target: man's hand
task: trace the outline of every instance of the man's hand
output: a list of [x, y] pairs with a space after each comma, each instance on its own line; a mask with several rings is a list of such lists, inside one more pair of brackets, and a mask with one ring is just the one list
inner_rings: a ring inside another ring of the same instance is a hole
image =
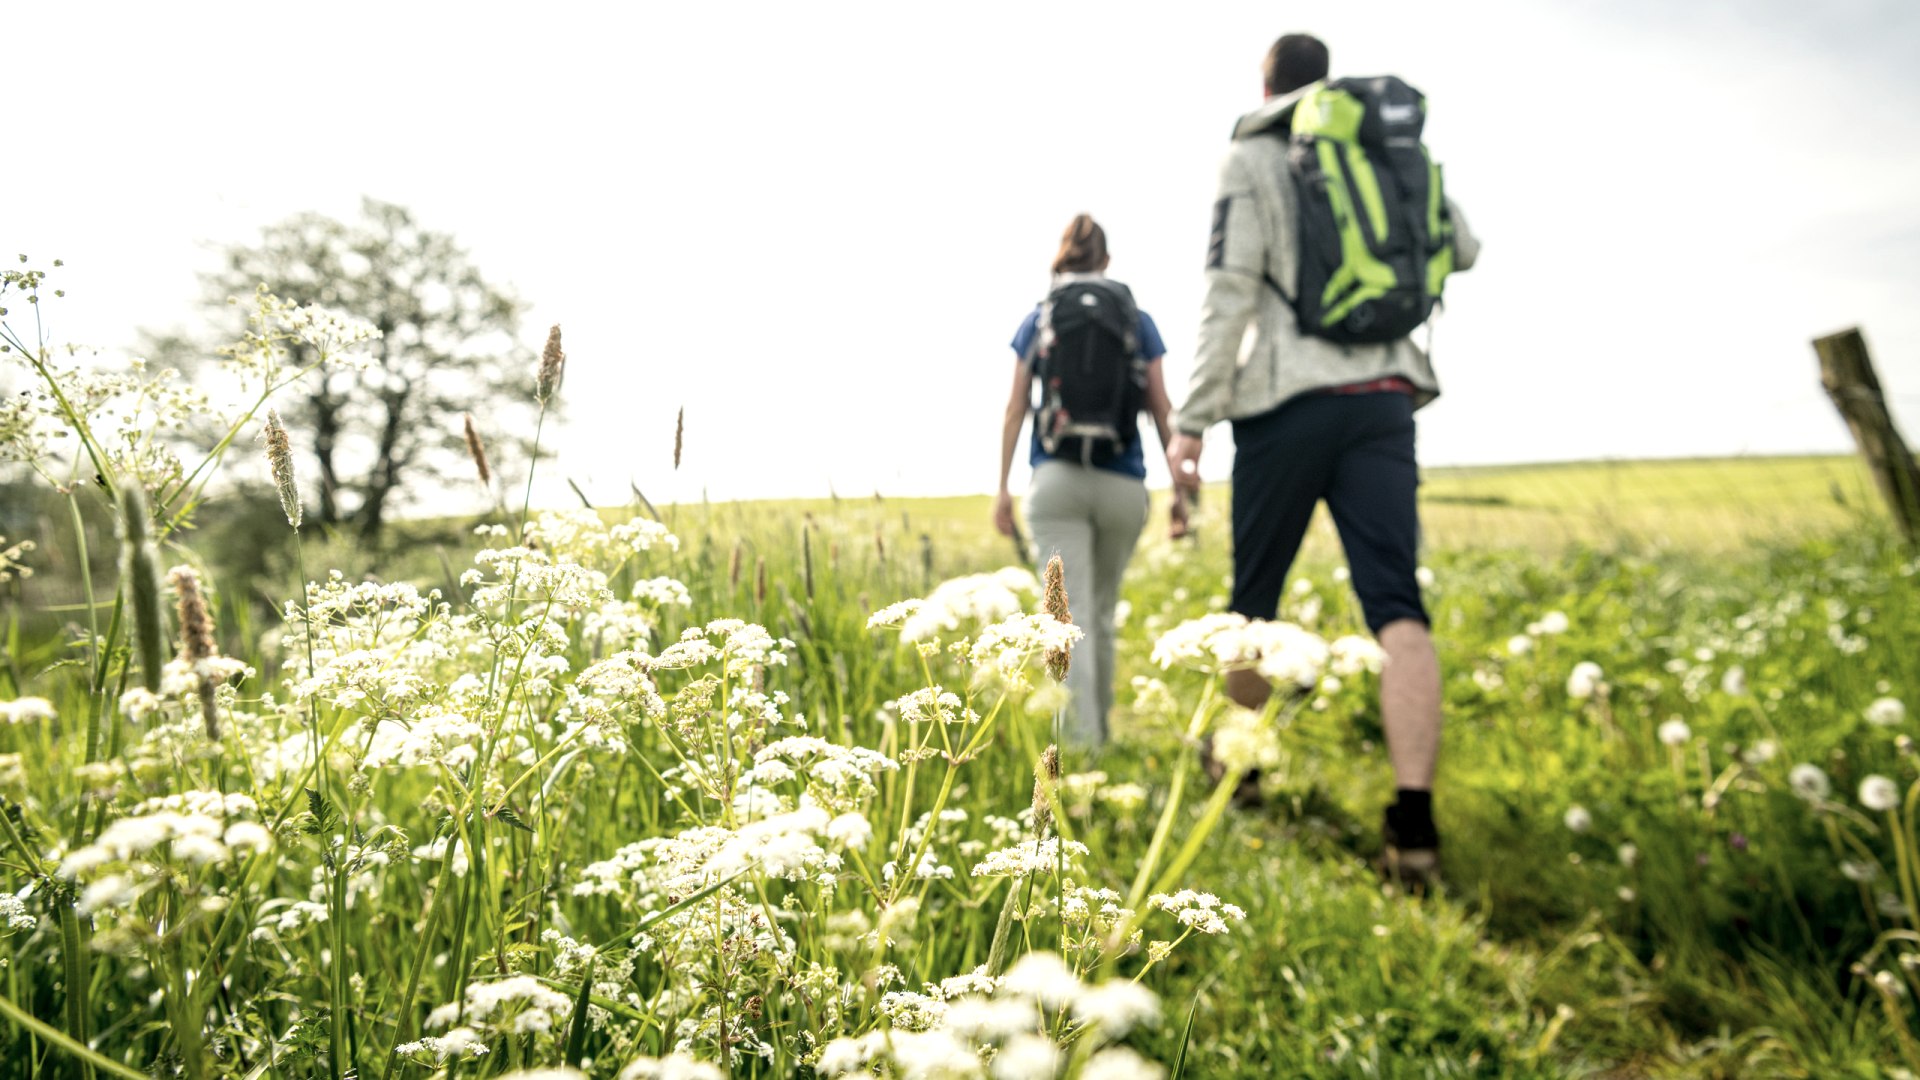
[[1009, 491], [1002, 489], [997, 494], [993, 512], [993, 518], [996, 529], [1004, 536], [1010, 537], [1014, 536], [1015, 525], [1013, 500]]
[[1203, 447], [1202, 437], [1182, 433], [1176, 435], [1168, 449], [1167, 460], [1176, 491], [1197, 492], [1200, 487], [1199, 463]]
[[1177, 488], [1171, 494], [1169, 506], [1170, 517], [1168, 535], [1170, 539], [1177, 540], [1186, 537], [1190, 531], [1190, 499], [1189, 494]]

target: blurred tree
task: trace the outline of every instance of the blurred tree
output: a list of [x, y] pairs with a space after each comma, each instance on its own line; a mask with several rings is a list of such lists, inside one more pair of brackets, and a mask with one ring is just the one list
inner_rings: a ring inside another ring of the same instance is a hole
[[[225, 250], [221, 269], [205, 276], [209, 303], [237, 324], [258, 284], [297, 304], [315, 303], [366, 319], [383, 335], [365, 348], [371, 362], [362, 370], [315, 371], [279, 407], [317, 468], [303, 484], [318, 502], [311, 520], [327, 528], [351, 528], [368, 541], [375, 540], [411, 487], [444, 476], [469, 473], [462, 434], [463, 413], [491, 418], [494, 431], [532, 428], [512, 422], [532, 404], [530, 352], [516, 338], [523, 305], [510, 291], [489, 282], [450, 235], [423, 229], [402, 206], [366, 198], [357, 219], [346, 223], [315, 213], [301, 214], [265, 228], [259, 241]], [[151, 336], [149, 355], [174, 357], [184, 352], [178, 337]], [[496, 445], [515, 445], [509, 437], [489, 435]], [[293, 363], [308, 363], [297, 345]]]

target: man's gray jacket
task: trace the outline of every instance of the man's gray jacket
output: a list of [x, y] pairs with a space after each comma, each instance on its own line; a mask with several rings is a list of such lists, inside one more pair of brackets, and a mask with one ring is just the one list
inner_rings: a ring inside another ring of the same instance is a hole
[[[1417, 389], [1416, 408], [1438, 397], [1439, 387], [1426, 354], [1408, 338], [1384, 344], [1345, 345], [1300, 333], [1292, 308], [1263, 278], [1298, 288], [1297, 197], [1287, 162], [1287, 132], [1280, 127], [1282, 114], [1304, 91], [1273, 98], [1237, 123], [1232, 146], [1222, 167], [1207, 272], [1208, 284], [1195, 363], [1185, 402], [1174, 419], [1177, 430], [1197, 437], [1216, 421], [1260, 416], [1303, 392], [1395, 376], [1405, 378]], [[1455, 268], [1462, 271], [1473, 265], [1479, 248], [1457, 206], [1448, 201], [1455, 231]]]

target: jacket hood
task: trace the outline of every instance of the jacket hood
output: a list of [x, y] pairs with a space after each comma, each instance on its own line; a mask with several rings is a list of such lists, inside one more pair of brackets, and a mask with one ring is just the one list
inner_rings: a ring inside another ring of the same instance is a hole
[[1255, 136], [1276, 133], [1286, 137], [1290, 132], [1293, 110], [1300, 99], [1320, 85], [1316, 83], [1268, 100], [1259, 108], [1241, 117], [1236, 123], [1232, 137], [1235, 141]]

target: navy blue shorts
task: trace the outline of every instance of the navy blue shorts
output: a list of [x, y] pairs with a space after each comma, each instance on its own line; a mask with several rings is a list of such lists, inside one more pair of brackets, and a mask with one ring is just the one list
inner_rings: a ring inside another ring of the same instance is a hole
[[1404, 393], [1304, 394], [1261, 416], [1233, 422], [1236, 451], [1232, 477], [1232, 520], [1235, 572], [1231, 609], [1251, 618], [1274, 619], [1283, 588], [1318, 501], [1326, 500], [1347, 556], [1353, 585], [1372, 631], [1404, 618], [1428, 622], [1416, 576], [1420, 535], [1416, 497], [1418, 483], [1412, 398]]

